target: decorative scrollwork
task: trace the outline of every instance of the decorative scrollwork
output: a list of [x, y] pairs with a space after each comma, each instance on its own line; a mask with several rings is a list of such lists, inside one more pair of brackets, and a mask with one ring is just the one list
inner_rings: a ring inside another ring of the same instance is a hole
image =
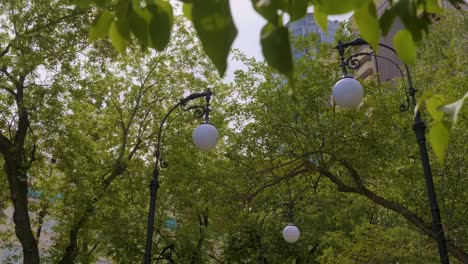
[[351, 69], [352, 70], [359, 69], [357, 68], [361, 67], [361, 63], [360, 60], [359, 60], [355, 57], [350, 57], [346, 60], [346, 64], [347, 68]]
[[347, 58], [345, 62], [347, 68], [352, 69], [350, 70], [355, 70], [361, 67], [361, 60], [357, 57], [364, 56], [373, 56], [375, 55], [374, 52], [362, 52], [351, 55]]
[[[358, 57], [365, 56], [372, 56], [376, 58], [380, 58], [385, 60], [393, 64], [397, 68], [401, 75], [403, 83], [404, 88], [406, 92], [406, 102], [400, 104], [399, 109], [402, 113], [408, 111], [411, 106], [416, 104], [415, 97], [416, 89], [413, 88], [409, 70], [408, 66], [405, 64], [403, 64], [405, 68], [406, 72], [406, 77], [405, 75], [399, 63], [398, 63], [387, 57], [376, 54], [374, 50], [370, 51], [361, 52], [351, 55], [345, 59], [345, 48], [364, 45], [369, 45], [365, 40], [361, 39], [356, 39], [350, 42], [346, 42], [338, 41], [338, 42], [335, 48], [338, 50], [340, 57], [340, 64], [344, 76], [347, 76], [346, 68], [353, 70], [355, 70], [361, 67], [361, 61]], [[397, 54], [395, 50], [391, 47], [381, 43], [379, 45], [389, 50], [395, 54]], [[406, 79], [408, 82], [408, 86], [406, 86]]]
[[160, 160], [159, 162], [159, 166], [162, 168], [167, 168], [169, 166], [168, 162], [164, 161], [165, 160]]
[[399, 109], [401, 112], [405, 112], [409, 110], [410, 106], [410, 100], [408, 97], [406, 100], [406, 103], [401, 103], [399, 107]]
[[207, 108], [205, 106], [195, 105], [196, 106], [187, 107], [189, 108], [184, 108], [183, 111], [185, 111], [185, 112], [193, 110], [194, 117], [197, 118], [202, 118], [207, 112]]

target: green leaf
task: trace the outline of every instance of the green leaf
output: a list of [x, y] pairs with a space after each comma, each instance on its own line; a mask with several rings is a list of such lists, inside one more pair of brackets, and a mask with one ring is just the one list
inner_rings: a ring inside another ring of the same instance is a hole
[[115, 49], [121, 53], [125, 53], [126, 47], [128, 46], [129, 42], [129, 32], [127, 23], [125, 23], [117, 21], [113, 21], [110, 27], [109, 32], [109, 36], [111, 40], [111, 42]]
[[96, 5], [99, 7], [103, 8], [107, 7], [111, 4], [111, 0], [95, 0]]
[[401, 0], [396, 3], [394, 7], [396, 14], [403, 22], [406, 29], [411, 33], [414, 43], [421, 41], [422, 37], [422, 32], [427, 29], [428, 26], [431, 22], [427, 15], [423, 15], [418, 12], [416, 6], [416, 1], [410, 0]]
[[264, 57], [268, 64], [278, 70], [284, 74], [291, 75], [293, 70], [293, 64], [292, 57], [289, 40], [289, 30], [285, 27], [277, 27], [271, 24], [266, 24], [263, 28], [261, 34], [261, 44]]
[[86, 8], [90, 7], [90, 6], [92, 2], [91, 0], [75, 0], [75, 4], [80, 8]]
[[424, 92], [422, 96], [419, 99], [418, 97], [418, 101], [414, 109], [414, 116], [416, 116], [417, 112], [418, 112], [423, 104], [424, 104], [426, 100], [432, 96], [433, 96], [433, 93], [431, 92]]
[[[140, 40], [143, 45], [148, 46], [149, 46], [148, 22], [149, 20], [150, 15], [147, 9], [143, 9], [145, 10], [139, 10], [137, 11], [131, 10], [128, 15], [128, 20], [130, 28], [132, 32], [138, 40]], [[142, 12], [146, 11], [147, 13], [146, 15]]]
[[319, 8], [315, 8], [314, 11], [314, 18], [316, 22], [325, 33], [329, 32], [328, 31], [328, 15], [320, 10]]
[[455, 125], [457, 121], [458, 117], [458, 115], [463, 105], [466, 98], [468, 98], [468, 92], [466, 92], [463, 98], [462, 98], [451, 104], [446, 105], [441, 107], [440, 110], [443, 111], [452, 123], [452, 125]]
[[443, 119], [444, 115], [445, 114], [438, 109], [445, 104], [445, 98], [444, 98], [440, 95], [435, 95], [426, 100], [426, 105], [427, 109], [431, 116], [435, 121], [440, 121]]
[[426, 11], [430, 13], [441, 14], [443, 11], [444, 10], [440, 7], [439, 2], [438, 0], [427, 0], [425, 1], [426, 7]]
[[291, 21], [297, 20], [305, 16], [307, 12], [307, 0], [295, 0], [293, 1], [289, 1], [290, 5], [289, 8], [289, 12], [291, 19]]
[[118, 21], [119, 20], [125, 19], [128, 13], [130, 5], [128, 0], [116, 0], [116, 2], [114, 6], [114, 10]]
[[316, 4], [314, 8], [318, 8], [323, 12], [329, 15], [338, 14], [342, 14], [347, 13], [359, 8], [365, 4], [366, 4], [372, 1], [373, 0], [323, 0]]
[[366, 5], [364, 5], [360, 8], [356, 9], [354, 14], [354, 18], [359, 28], [359, 30], [362, 36], [374, 49], [378, 49], [379, 37], [380, 37], [379, 24], [377, 16], [377, 12], [376, 7], [373, 1]]
[[183, 14], [188, 20], [192, 21], [192, 4], [190, 3], [184, 3], [182, 7]]
[[404, 63], [409, 64], [414, 64], [414, 63], [416, 59], [416, 46], [413, 40], [413, 38], [411, 34], [408, 30], [399, 30], [395, 35], [393, 39], [393, 41], [394, 47], [397, 53]]
[[157, 0], [153, 4], [148, 6], [148, 10], [151, 12], [151, 17], [149, 25], [150, 41], [150, 46], [156, 49], [156, 50], [161, 51], [168, 45], [170, 38], [172, 28], [173, 24], [173, 12], [172, 7], [169, 2], [165, 1]]
[[215, 65], [221, 75], [224, 75], [227, 67], [227, 59], [233, 42], [237, 34], [237, 30], [234, 24], [231, 14], [228, 0], [194, 0], [192, 10], [193, 23], [200, 39], [205, 52]]
[[429, 140], [431, 143], [433, 149], [440, 163], [443, 164], [444, 162], [444, 157], [446, 152], [448, 148], [449, 137], [450, 133], [450, 123], [446, 121], [438, 121], [433, 124], [433, 125], [430, 130], [429, 136]]
[[89, 33], [89, 39], [90, 41], [94, 41], [98, 39], [105, 38], [108, 36], [109, 32], [109, 28], [111, 24], [114, 19], [113, 15], [110, 11], [106, 10], [104, 10], [98, 17], [95, 22], [91, 27]]
[[252, 0], [252, 3], [256, 11], [262, 16], [270, 23], [275, 25], [279, 25], [280, 18], [278, 14], [278, 8], [279, 10], [278, 1], [266, 0]]

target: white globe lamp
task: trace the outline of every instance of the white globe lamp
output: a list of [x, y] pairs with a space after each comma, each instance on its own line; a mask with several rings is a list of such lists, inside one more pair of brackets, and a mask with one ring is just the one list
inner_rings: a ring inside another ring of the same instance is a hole
[[290, 243], [294, 243], [298, 240], [300, 236], [300, 232], [299, 230], [294, 224], [290, 223], [283, 229], [283, 237], [285, 240], [286, 241]]
[[192, 139], [196, 147], [202, 151], [208, 151], [212, 149], [216, 146], [218, 139], [218, 131], [214, 125], [207, 123], [201, 123], [193, 132]]
[[342, 78], [334, 85], [332, 94], [334, 102], [338, 105], [344, 108], [356, 108], [362, 101], [364, 93], [363, 88], [357, 80], [352, 77], [347, 76]]

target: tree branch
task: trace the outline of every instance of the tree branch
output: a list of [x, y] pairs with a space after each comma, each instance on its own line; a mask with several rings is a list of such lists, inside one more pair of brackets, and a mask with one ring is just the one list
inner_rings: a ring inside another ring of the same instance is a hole
[[45, 24], [37, 24], [37, 26], [28, 30], [24, 32], [24, 35], [30, 35], [40, 31], [54, 26], [61, 23], [67, 19], [76, 17], [80, 15], [84, 14], [89, 11], [87, 11], [83, 9], [73, 9], [71, 13], [58, 18], [59, 19], [53, 20], [48, 20], [49, 23]]
[[47, 214], [47, 210], [49, 206], [49, 203], [46, 201], [43, 205], [40, 211], [38, 217], [39, 215], [38, 223], [39, 225], [37, 229], [36, 234], [37, 240], [39, 240], [41, 233], [44, 219]]
[[11, 45], [11, 43], [10, 43], [4, 48], [6, 49], [3, 49], [0, 53], [0, 58], [4, 56], [9, 52]]
[[[320, 172], [327, 177], [338, 186], [339, 191], [344, 192], [349, 192], [361, 195], [367, 198], [373, 202], [402, 216], [415, 226], [422, 233], [430, 237], [435, 241], [437, 236], [432, 230], [430, 224], [424, 221], [421, 217], [407, 209], [407, 208], [399, 204], [384, 198], [375, 193], [364, 186], [357, 170], [346, 161], [342, 159], [341, 160], [335, 159], [338, 161], [346, 168], [353, 178], [358, 186], [357, 188], [353, 187], [347, 185], [331, 172], [324, 168], [311, 163], [307, 163], [307, 167], [314, 171]], [[451, 241], [447, 239], [447, 245], [448, 251], [460, 261], [463, 263], [468, 263], [468, 254], [461, 248], [457, 246]]]
[[17, 95], [16, 94], [11, 88], [4, 86], [0, 86], [0, 89], [2, 89], [6, 91], [11, 94], [15, 99]]
[[294, 177], [311, 171], [307, 168], [304, 168], [304, 163], [302, 163], [290, 172], [286, 174], [281, 177], [277, 178], [262, 186], [250, 194], [247, 195], [247, 199], [250, 201], [260, 193], [264, 191], [264, 190], [277, 184], [283, 181]]
[[18, 80], [14, 78], [14, 76], [9, 73], [6, 67], [2, 67], [1, 69], [0, 67], [0, 72], [2, 72], [15, 86], [18, 85]]
[[70, 231], [69, 236], [69, 243], [66, 249], [65, 248], [65, 253], [60, 262], [58, 263], [63, 264], [74, 263], [76, 258], [76, 256], [78, 253], [78, 234], [81, 229], [87, 221], [94, 208], [92, 205], [93, 208], [91, 209], [86, 210], [84, 213], [72, 228]]
[[23, 155], [25, 142], [29, 125], [29, 119], [27, 110], [25, 107], [21, 107], [21, 109], [19, 109], [19, 113], [18, 126], [16, 134], [14, 141], [14, 144], [18, 155]]

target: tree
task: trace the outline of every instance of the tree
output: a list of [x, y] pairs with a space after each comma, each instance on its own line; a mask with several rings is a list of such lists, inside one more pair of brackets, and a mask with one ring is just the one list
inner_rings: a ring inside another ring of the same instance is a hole
[[[339, 77], [336, 63], [329, 59], [333, 56], [329, 47], [322, 45], [320, 53], [312, 49], [309, 57], [303, 58], [296, 69], [297, 81], [293, 98], [287, 95], [288, 89], [278, 75], [257, 63], [249, 64], [249, 72], [237, 72], [237, 85], [242, 103], [231, 106], [241, 117], [233, 116], [231, 122], [238, 122], [241, 133], [234, 133], [230, 139], [232, 153], [227, 154], [240, 168], [235, 173], [239, 188], [243, 190], [246, 213], [254, 217], [279, 203], [292, 199], [296, 201], [296, 225], [305, 229], [301, 234], [315, 234], [294, 246], [294, 253], [277, 244], [281, 240], [278, 234], [268, 250], [271, 259], [280, 259], [285, 263], [292, 256], [313, 259], [321, 263], [339, 259], [345, 262], [355, 263], [389, 261], [419, 262], [422, 258], [432, 263], [437, 261], [434, 237], [429, 222], [429, 210], [424, 191], [424, 180], [419, 164], [416, 143], [410, 130], [412, 114], [402, 115], [398, 109], [403, 89], [398, 83], [379, 86], [373, 82], [366, 84], [366, 100], [358, 111], [348, 111], [333, 107], [328, 98], [330, 89]], [[466, 120], [460, 121], [452, 139], [452, 152], [446, 157], [450, 164], [434, 164], [434, 175], [441, 175], [435, 179], [442, 206], [442, 216], [448, 236], [448, 249], [453, 258], [463, 263], [467, 261], [465, 234], [459, 233], [466, 225], [461, 207], [466, 198], [458, 188], [465, 188], [466, 182], [459, 177], [464, 168], [466, 148], [463, 133]], [[440, 87], [451, 101], [466, 91], [462, 60], [456, 59], [459, 54], [457, 45], [446, 45], [444, 53], [430, 53], [430, 46], [439, 41], [437, 37], [447, 30], [445, 23], [453, 24], [464, 23], [461, 15], [443, 18], [432, 30], [435, 38], [423, 45], [421, 69], [441, 67], [450, 71], [453, 77], [447, 78], [445, 72], [424, 71], [424, 75], [432, 74], [428, 79], [420, 75], [419, 69], [415, 69], [415, 85], [420, 89], [427, 87]], [[454, 43], [463, 43], [463, 39], [455, 40], [464, 34], [453, 28], [453, 39], [444, 37], [439, 40]], [[399, 246], [398, 250], [376, 242], [375, 234], [381, 234], [380, 241]], [[245, 247], [256, 247], [250, 240], [241, 240]], [[271, 230], [281, 230], [279, 224], [271, 224]], [[447, 63], [455, 63], [457, 67], [443, 66]], [[369, 242], [373, 245], [373, 252], [368, 252]], [[427, 63], [425, 58], [438, 56]], [[228, 240], [236, 248], [243, 247]], [[228, 179], [225, 183], [235, 184]], [[341, 196], [336, 191], [347, 194]]]
[[[1, 2], [2, 31], [0, 37], [0, 86], [2, 90], [2, 129], [0, 133], [0, 149], [3, 159], [4, 174], [8, 180], [10, 195], [15, 211], [13, 217], [16, 235], [22, 244], [25, 263], [39, 263], [39, 254], [36, 240], [31, 229], [27, 196], [28, 192], [29, 170], [37, 158], [39, 142], [35, 135], [37, 113], [48, 107], [48, 103], [58, 98], [50, 98], [57, 94], [59, 87], [51, 85], [62, 76], [54, 70], [64, 67], [74, 59], [76, 55], [75, 51], [83, 48], [86, 44], [82, 42], [84, 29], [76, 25], [87, 23], [88, 17], [85, 12], [73, 8], [65, 1], [56, 1], [52, 4], [42, 1], [36, 1], [32, 4], [28, 1], [5, 1]], [[41, 76], [41, 70], [49, 70], [47, 76]], [[47, 81], [42, 82], [41, 77], [45, 77]], [[51, 93], [43, 93], [47, 89]]]
[[[176, 20], [177, 33], [174, 37], [178, 45], [170, 45], [160, 52], [134, 50], [130, 56], [120, 56], [106, 43], [89, 44], [86, 40], [86, 32], [82, 26], [91, 16], [91, 10], [81, 10], [63, 1], [48, 2], [40, 1], [8, 1], [1, 4], [2, 31], [0, 36], [1, 60], [1, 122], [0, 147], [3, 169], [1, 187], [8, 180], [9, 188], [2, 188], [2, 206], [4, 191], [10, 191], [10, 198], [15, 211], [14, 216], [16, 235], [23, 246], [24, 263], [40, 263], [38, 242], [45, 219], [53, 219], [58, 223], [54, 228], [54, 246], [42, 255], [43, 260], [63, 263], [88, 262], [100, 254], [119, 259], [138, 259], [142, 256], [138, 250], [125, 257], [126, 252], [114, 238], [129, 237], [125, 232], [109, 234], [105, 231], [118, 231], [125, 219], [116, 217], [121, 214], [115, 208], [125, 208], [142, 216], [132, 221], [141, 222], [146, 216], [147, 193], [138, 191], [146, 188], [149, 173], [152, 147], [156, 126], [165, 112], [168, 100], [181, 99], [189, 86], [191, 92], [204, 90], [219, 83], [219, 78], [212, 74], [212, 68], [193, 38], [193, 32]], [[142, 248], [143, 242], [144, 226], [139, 227], [134, 234], [136, 248]], [[28, 191], [36, 191], [42, 195], [38, 204], [28, 202]], [[112, 241], [109, 245], [102, 245], [101, 240]], [[128, 190], [128, 180], [132, 188]]]
[[[295, 86], [293, 63], [288, 29], [284, 24], [285, 19], [294, 21], [304, 17], [309, 7], [313, 5], [316, 22], [326, 32], [329, 15], [342, 14], [353, 11], [354, 20], [362, 37], [373, 47], [377, 49], [380, 37], [388, 34], [395, 19], [401, 19], [405, 28], [397, 32], [393, 37], [393, 45], [400, 58], [407, 64], [414, 65], [418, 46], [422, 43], [423, 37], [434, 20], [444, 12], [443, 7], [456, 8], [463, 12], [466, 7], [465, 0], [449, 0], [445, 2], [426, 0], [388, 1], [388, 5], [379, 16], [373, 0], [357, 0], [349, 1], [345, 4], [337, 0], [317, 1], [293, 0], [252, 0], [252, 4], [257, 12], [267, 21], [261, 32], [261, 41], [263, 56], [269, 65], [288, 77], [290, 85]], [[151, 47], [161, 51], [169, 43], [173, 20], [173, 8], [171, 4], [163, 0], [141, 2], [137, 1], [123, 0], [117, 1], [101, 0], [94, 3], [102, 10], [90, 29], [90, 40], [109, 37], [114, 47], [122, 53], [126, 52], [126, 48], [135, 38], [143, 48]], [[227, 67], [227, 59], [237, 33], [230, 11], [229, 0], [182, 0], [184, 14], [194, 25], [205, 52], [217, 68], [222, 77]], [[442, 141], [430, 139], [438, 149], [437, 154], [442, 161], [451, 124], [438, 123], [432, 133], [441, 135]], [[456, 122], [457, 111], [463, 104], [468, 95], [466, 94], [456, 102], [445, 107], [446, 115], [453, 116], [452, 122]], [[78, 0], [78, 7], [89, 8], [94, 1], [88, 0]]]
[[[56, 219], [54, 246], [40, 257], [43, 262], [88, 263], [102, 255], [117, 263], [134, 263], [142, 258], [146, 224], [149, 176], [153, 165], [152, 146], [158, 123], [169, 107], [188, 90], [196, 92], [212, 87], [215, 92], [211, 121], [220, 129], [222, 139], [214, 152], [199, 154], [189, 143], [191, 128], [197, 122], [187, 112], [175, 118], [165, 133], [162, 158], [171, 165], [162, 172], [154, 239], [154, 258], [186, 263], [229, 262], [249, 263], [256, 260], [259, 252], [260, 221], [269, 209], [294, 200], [294, 220], [304, 237], [294, 246], [285, 246], [279, 232], [288, 221], [281, 209], [264, 219], [265, 259], [285, 263], [325, 263], [333, 259], [360, 262], [402, 261], [406, 262], [435, 261], [434, 237], [428, 225], [428, 209], [414, 140], [410, 132], [411, 115], [400, 114], [397, 109], [403, 92], [398, 83], [379, 86], [373, 82], [366, 84], [366, 103], [357, 111], [347, 111], [334, 107], [329, 100], [330, 89], [339, 74], [331, 46], [314, 44], [313, 38], [301, 40], [306, 47], [314, 46], [296, 67], [294, 93], [276, 71], [237, 52], [235, 57], [246, 62], [249, 70], [236, 72], [236, 81], [231, 84], [222, 84], [198, 45], [194, 33], [176, 18], [173, 42], [160, 51], [142, 50], [130, 45], [128, 54], [119, 55], [104, 41], [84, 43], [85, 33], [81, 25], [94, 15], [94, 10], [73, 8], [64, 2], [12, 1], [0, 4], [2, 24], [7, 30], [1, 32], [0, 108], [2, 112], [0, 146], [4, 168], [0, 182], [1, 201], [4, 205], [6, 190], [15, 209], [15, 228], [23, 246], [25, 263], [39, 263], [37, 240], [47, 219]], [[466, 123], [462, 113], [453, 132], [445, 163], [433, 166], [451, 255], [466, 263], [466, 196], [464, 127]], [[449, 32], [444, 24], [463, 25], [465, 18], [457, 17], [438, 21], [432, 32], [434, 38], [421, 47], [419, 57], [425, 61], [414, 70], [416, 84], [443, 90], [451, 102], [466, 90], [465, 61], [458, 51], [465, 40], [453, 27]], [[28, 190], [43, 192], [39, 203], [27, 203]], [[446, 52], [431, 53], [433, 43], [447, 43]], [[124, 47], [114, 35], [111, 40], [117, 48]], [[110, 32], [118, 35], [119, 23]], [[372, 254], [367, 250], [371, 242], [375, 248]], [[399, 248], [389, 248], [386, 243]]]

